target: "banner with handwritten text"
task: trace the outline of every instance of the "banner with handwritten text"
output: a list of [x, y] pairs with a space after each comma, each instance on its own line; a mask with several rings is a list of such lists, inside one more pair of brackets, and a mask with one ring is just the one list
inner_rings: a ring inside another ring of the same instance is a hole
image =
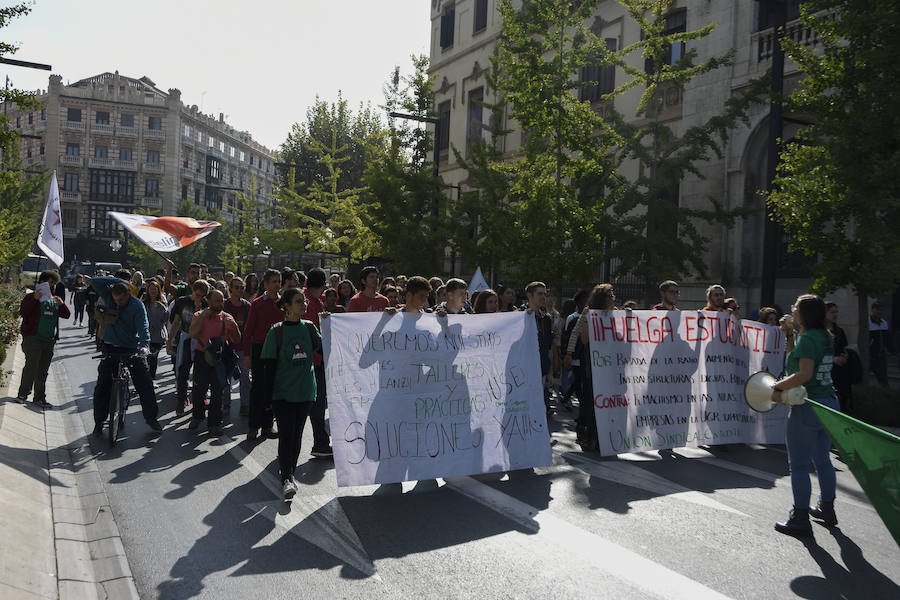
[[409, 313], [352, 313], [332, 315], [321, 322], [331, 431], [339, 486], [365, 485], [504, 471], [552, 464], [544, 404], [535, 319], [523, 312], [445, 316]]
[[777, 376], [783, 371], [785, 340], [779, 328], [748, 320], [738, 320], [727, 313], [675, 311], [591, 311], [589, 316], [590, 360], [594, 396], [593, 401], [601, 453], [610, 454], [690, 446], [736, 443], [784, 443], [787, 409], [781, 406], [768, 413], [758, 413], [747, 407], [743, 391], [745, 380], [754, 373], [764, 369]]

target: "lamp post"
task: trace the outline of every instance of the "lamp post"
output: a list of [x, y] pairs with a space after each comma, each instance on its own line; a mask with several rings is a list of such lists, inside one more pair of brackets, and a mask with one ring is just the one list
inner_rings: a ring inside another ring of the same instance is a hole
[[434, 177], [438, 177], [439, 157], [439, 150], [441, 139], [441, 124], [440, 119], [436, 117], [420, 116], [396, 112], [390, 112], [389, 116], [403, 119], [429, 123], [435, 125], [435, 140], [433, 154], [433, 169], [432, 173]]

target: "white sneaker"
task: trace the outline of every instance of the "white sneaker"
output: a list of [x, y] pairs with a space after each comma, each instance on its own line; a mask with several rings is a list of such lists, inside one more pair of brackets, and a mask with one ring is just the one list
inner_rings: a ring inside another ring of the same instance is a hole
[[283, 496], [286, 501], [290, 500], [294, 497], [298, 490], [296, 485], [292, 478], [288, 478], [283, 484]]

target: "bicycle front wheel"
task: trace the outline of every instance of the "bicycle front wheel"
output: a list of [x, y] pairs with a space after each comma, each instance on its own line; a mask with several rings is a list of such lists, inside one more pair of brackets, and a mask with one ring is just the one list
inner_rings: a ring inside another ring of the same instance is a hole
[[120, 423], [119, 418], [119, 412], [120, 400], [122, 393], [122, 383], [119, 379], [114, 379], [111, 388], [110, 400], [109, 427], [109, 444], [111, 448], [116, 444]]

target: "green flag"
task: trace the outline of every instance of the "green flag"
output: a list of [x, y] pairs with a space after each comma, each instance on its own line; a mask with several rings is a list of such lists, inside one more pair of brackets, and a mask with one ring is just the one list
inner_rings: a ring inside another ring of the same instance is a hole
[[861, 486], [897, 543], [900, 545], [900, 437], [872, 426], [811, 400], [807, 399], [833, 442], [840, 452], [842, 461], [847, 465]]

